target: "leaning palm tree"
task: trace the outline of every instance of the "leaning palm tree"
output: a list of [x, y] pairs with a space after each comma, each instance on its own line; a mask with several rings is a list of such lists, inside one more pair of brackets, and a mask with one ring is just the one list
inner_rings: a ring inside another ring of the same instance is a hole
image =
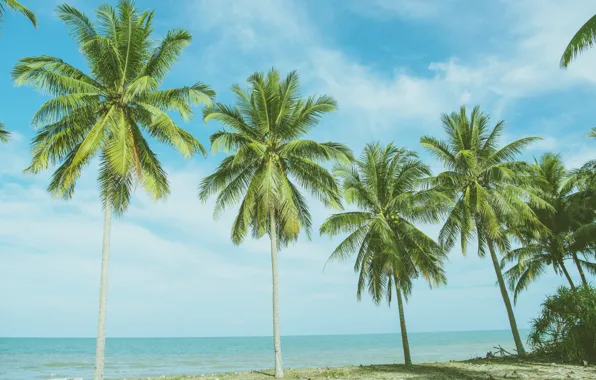
[[160, 42], [151, 41], [153, 12], [139, 12], [130, 0], [121, 0], [116, 8], [104, 4], [97, 11], [97, 22], [93, 23], [81, 12], [69, 5], [60, 5], [57, 10], [59, 18], [70, 28], [89, 67], [89, 74], [79, 70], [58, 58], [43, 56], [22, 59], [12, 71], [15, 84], [30, 86], [39, 92], [52, 95], [52, 99], [43, 104], [33, 118], [33, 125], [39, 130], [33, 141], [33, 160], [27, 172], [37, 173], [55, 164], [59, 165], [54, 173], [48, 188], [49, 192], [67, 199], [73, 196], [77, 180], [86, 166], [95, 158], [99, 158], [98, 181], [105, 213], [96, 358], [94, 380], [104, 379], [104, 355], [110, 232], [112, 214], [121, 215], [127, 210], [134, 187], [140, 184], [153, 199], [165, 198], [170, 191], [165, 171], [148, 143], [146, 134], [173, 147], [187, 157], [204, 149], [194, 137], [177, 125], [167, 112], [176, 111], [186, 120], [192, 116], [191, 106], [210, 102], [215, 93], [206, 85], [199, 83], [189, 87], [159, 90], [162, 81], [192, 37], [185, 30], [172, 30]]
[[325, 96], [300, 98], [299, 79], [295, 70], [282, 80], [277, 70], [271, 69], [267, 74], [255, 73], [248, 78], [249, 90], [243, 90], [237, 85], [231, 86], [237, 101], [235, 107], [217, 103], [204, 110], [205, 121], [216, 120], [222, 123], [225, 128], [211, 135], [212, 150], [233, 153], [221, 162], [216, 171], [201, 182], [199, 196], [204, 201], [217, 192], [215, 217], [231, 206], [240, 202], [238, 213], [232, 227], [231, 239], [236, 244], [240, 244], [250, 230], [256, 239], [268, 234], [270, 238], [273, 282], [273, 327], [276, 377], [283, 377], [278, 308], [277, 250], [289, 242], [297, 239], [300, 229], [304, 228], [308, 234], [311, 227], [311, 218], [306, 200], [299, 190], [301, 186], [327, 206], [340, 208], [341, 200], [334, 177], [318, 163], [330, 160], [348, 161], [352, 159], [351, 151], [343, 145], [332, 142], [321, 143], [311, 140], [299, 139], [316, 126], [323, 114], [335, 110], [336, 104], [332, 98]]
[[503, 264], [513, 261], [514, 265], [505, 272], [505, 276], [514, 295], [514, 302], [522, 290], [526, 289], [530, 283], [545, 273], [547, 268], [551, 266], [557, 274], [563, 274], [573, 290], [575, 286], [564, 261], [571, 258], [583, 274], [582, 266], [590, 266], [589, 262], [580, 259], [574, 249], [573, 232], [592, 220], [582, 220], [589, 215], [581, 210], [575, 204], [579, 200], [574, 179], [565, 168], [560, 156], [552, 153], [545, 153], [530, 168], [529, 179], [536, 195], [550, 204], [553, 210], [547, 210], [533, 207], [534, 212], [541, 223], [547, 230], [543, 233], [537, 233], [533, 227], [525, 224], [518, 226], [511, 226], [510, 232], [521, 241], [521, 247], [509, 251], [503, 259]]
[[567, 68], [570, 63], [580, 54], [589, 48], [593, 47], [596, 43], [596, 15], [594, 15], [578, 30], [569, 43], [562, 55], [560, 62], [560, 66], [563, 68]]
[[391, 302], [395, 286], [405, 364], [409, 368], [412, 364], [402, 301], [411, 294], [412, 280], [422, 275], [431, 284], [442, 284], [446, 282], [443, 265], [446, 255], [438, 244], [415, 226], [415, 222], [435, 222], [450, 200], [441, 193], [433, 190], [419, 190], [423, 180], [431, 174], [429, 167], [422, 163], [414, 152], [397, 148], [392, 143], [383, 148], [378, 144], [367, 144], [361, 158], [356, 164], [336, 166], [335, 173], [342, 181], [343, 192], [347, 202], [358, 206], [360, 210], [335, 214], [328, 218], [320, 228], [321, 233], [331, 236], [348, 234], [329, 257], [333, 260], [344, 259], [357, 255], [354, 270], [359, 273], [357, 296], [358, 300], [366, 288], [377, 304], [385, 298]]
[[17, 0], [0, 0], [0, 22], [6, 9], [8, 9], [20, 13], [29, 19], [33, 25], [33, 26], [37, 27], [37, 20], [35, 14]]
[[3, 123], [0, 123], [0, 142], [8, 142], [8, 141], [10, 137], [10, 132], [7, 131]]
[[493, 129], [489, 129], [489, 117], [475, 107], [468, 119], [466, 109], [462, 106], [459, 113], [446, 114], [442, 115], [442, 123], [449, 140], [444, 141], [428, 136], [421, 137], [421, 145], [443, 163], [446, 169], [432, 180], [436, 185], [454, 198], [455, 202], [440, 232], [439, 239], [446, 250], [452, 249], [458, 237], [461, 243], [462, 254], [466, 252], [468, 242], [475, 236], [478, 242], [478, 254], [483, 258], [488, 247], [503, 300], [505, 304], [518, 354], [523, 356], [525, 352], [518, 330], [513, 311], [497, 255], [497, 249], [504, 251], [509, 248], [505, 226], [514, 222], [538, 227], [540, 224], [531, 207], [549, 208], [547, 204], [520, 185], [524, 182], [526, 166], [523, 162], [515, 161], [515, 156], [526, 146], [538, 138], [530, 137], [517, 140], [499, 149], [498, 141], [504, 126], [504, 121], [499, 121]]

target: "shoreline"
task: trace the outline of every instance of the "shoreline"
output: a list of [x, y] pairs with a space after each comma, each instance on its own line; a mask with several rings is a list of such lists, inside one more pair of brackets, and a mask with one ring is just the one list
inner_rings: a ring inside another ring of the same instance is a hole
[[[537, 380], [566, 379], [596, 379], [596, 367], [542, 362], [512, 358], [495, 358], [493, 359], [475, 359], [464, 361], [414, 364], [412, 368], [408, 369], [402, 364], [346, 366], [339, 367], [319, 368], [288, 369], [284, 370], [285, 379], [297, 380], [320, 379], [363, 379], [386, 380], [411, 379], [428, 380], [461, 380], [484, 379], [533, 379]], [[131, 379], [118, 379], [121, 380], [195, 380], [206, 379], [229, 380], [269, 380], [274, 378], [272, 370], [257, 370], [248, 372], [237, 372], [185, 375]]]

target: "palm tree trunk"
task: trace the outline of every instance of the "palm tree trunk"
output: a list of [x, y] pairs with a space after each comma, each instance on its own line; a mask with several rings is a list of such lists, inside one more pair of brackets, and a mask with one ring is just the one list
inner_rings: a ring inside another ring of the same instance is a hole
[[110, 236], [111, 228], [112, 208], [110, 202], [108, 201], [105, 206], [102, 254], [102, 261], [100, 287], [100, 295], [99, 308], [98, 325], [96, 345], [96, 358], [95, 365], [94, 380], [104, 380], [104, 366], [105, 344], [107, 296], [108, 290], [108, 273], [110, 250]]
[[573, 255], [573, 259], [580, 275], [580, 276], [582, 283], [582, 284], [585, 288], [588, 284], [586, 277], [576, 252], [574, 252]]
[[525, 356], [525, 351], [517, 326], [510, 299], [507, 290], [503, 277], [497, 256], [492, 242], [488, 241], [488, 246], [491, 256], [501, 293], [507, 312], [512, 332], [516, 346], [517, 351], [519, 356]]
[[573, 282], [567, 269], [564, 264], [563, 260], [561, 260], [559, 264], [560, 265], [563, 272], [570, 285], [571, 289], [575, 292], [576, 288]]
[[397, 277], [394, 275], [394, 279], [398, 304], [398, 310], [400, 322], [400, 329], [401, 333], [402, 343], [404, 354], [405, 366], [409, 369], [412, 365], [412, 363], [408, 338], [406, 326], [404, 310], [403, 306], [402, 293], [400, 288], [398, 284]]
[[275, 378], [284, 378], [283, 370], [281, 347], [279, 325], [278, 294], [278, 276], [277, 253], [277, 243], [275, 215], [273, 210], [270, 214], [270, 232], [271, 250], [272, 272], [273, 300], [273, 327], [274, 341], [275, 363]]

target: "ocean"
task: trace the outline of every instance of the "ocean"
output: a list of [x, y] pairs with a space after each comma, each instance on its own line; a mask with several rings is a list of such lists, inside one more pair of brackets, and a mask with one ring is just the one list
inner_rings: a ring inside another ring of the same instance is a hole
[[[106, 379], [141, 378], [188, 374], [244, 371], [271, 368], [273, 364], [272, 337], [231, 337], [227, 338], [108, 338], [106, 352]], [[91, 379], [94, 365], [95, 340], [91, 338], [0, 338], [0, 380], [23, 380], [76, 378]], [[400, 334], [383, 334], [378, 335], [292, 336], [282, 337], [282, 350], [285, 368], [291, 368], [400, 363], [403, 359]], [[468, 359], [484, 355], [498, 345], [511, 350], [514, 346], [510, 331], [498, 331], [439, 332], [429, 333], [409, 333], [413, 361], [417, 363]], [[528, 332], [522, 331], [524, 340]]]

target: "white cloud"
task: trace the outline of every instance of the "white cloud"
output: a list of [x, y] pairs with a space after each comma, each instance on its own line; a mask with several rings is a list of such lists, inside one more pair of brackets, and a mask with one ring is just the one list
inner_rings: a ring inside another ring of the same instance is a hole
[[567, 168], [579, 168], [588, 161], [596, 159], [596, 150], [592, 141], [586, 141], [586, 144], [581, 145], [578, 149], [574, 151], [569, 153], [565, 160], [565, 164]]
[[[558, 61], [567, 41], [581, 23], [586, 14], [595, 13], [596, 7], [590, 1], [580, 0], [565, 4], [552, 0], [537, 3], [532, 1], [504, 1], [500, 4], [505, 11], [502, 21], [509, 22], [507, 34], [501, 36], [503, 48], [500, 52], [462, 58], [453, 57], [443, 61], [428, 62], [427, 74], [413, 74], [410, 67], [396, 67], [389, 75], [377, 72], [371, 67], [349, 56], [324, 38], [325, 31], [314, 24], [299, 3], [292, 1], [244, 1], [228, 5], [235, 11], [224, 16], [219, 13], [228, 6], [207, 12], [203, 2], [198, 8], [199, 14], [204, 14], [198, 25], [222, 31], [226, 39], [215, 44], [219, 48], [229, 53], [230, 36], [241, 45], [256, 38], [259, 43], [249, 46], [253, 53], [261, 56], [284, 69], [298, 66], [306, 83], [318, 92], [324, 92], [336, 97], [346, 119], [353, 120], [353, 128], [386, 131], [388, 127], [401, 129], [418, 128], [437, 124], [439, 114], [453, 110], [463, 103], [482, 104], [486, 110], [500, 116], [508, 105], [517, 99], [589, 83], [596, 83], [596, 51], [586, 53], [567, 72], [558, 68]], [[370, 5], [370, 9], [379, 9], [386, 13], [396, 12], [402, 17], [429, 18], [437, 16], [458, 2], [425, 2], [405, 0], [395, 1], [378, 0]], [[244, 38], [245, 30], [250, 30], [250, 39]]]
[[455, 5], [458, 0], [427, 0], [423, 1], [417, 0], [371, 0], [365, 4], [357, 1], [353, 2], [352, 6], [358, 11], [363, 12], [378, 17], [386, 18], [393, 15], [409, 19], [425, 20], [430, 19], [435, 19]]

